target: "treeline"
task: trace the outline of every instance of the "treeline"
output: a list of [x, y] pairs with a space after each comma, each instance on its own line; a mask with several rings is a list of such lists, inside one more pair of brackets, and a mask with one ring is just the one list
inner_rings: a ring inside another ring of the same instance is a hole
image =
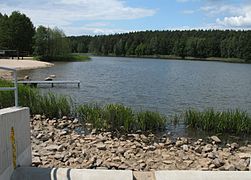
[[70, 46], [69, 40], [66, 37], [63, 31], [57, 28], [52, 29], [52, 28], [41, 26], [35, 28], [30, 18], [20, 12], [14, 11], [10, 16], [0, 14], [0, 50], [17, 50], [18, 52], [23, 51], [27, 51], [31, 55], [35, 55], [38, 59], [50, 61], [51, 60], [70, 60], [75, 59], [75, 56], [71, 55]]
[[99, 55], [133, 56], [142, 56], [165, 55], [170, 55], [182, 57], [209, 58], [207, 57], [230, 58], [234, 58], [243, 59], [249, 61], [251, 60], [251, 31], [217, 30], [189, 30], [185, 31], [156, 31], [134, 32], [122, 34], [109, 35], [89, 36], [69, 37], [71, 46], [71, 51], [81, 53], [91, 53]]
[[10, 16], [4, 15], [0, 13], [0, 49], [16, 50], [21, 51], [27, 51], [31, 53], [32, 53], [33, 47], [33, 37], [35, 33], [35, 28], [33, 24], [30, 19], [25, 15], [15, 11]]

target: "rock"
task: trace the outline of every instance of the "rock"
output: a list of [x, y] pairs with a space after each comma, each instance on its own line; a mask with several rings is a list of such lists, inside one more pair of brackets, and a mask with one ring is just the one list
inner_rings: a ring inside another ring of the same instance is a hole
[[209, 153], [208, 153], [207, 157], [211, 159], [215, 159], [216, 157], [215, 153], [211, 152]]
[[153, 151], [157, 148], [156, 147], [152, 145], [147, 147], [149, 149], [147, 150]]
[[62, 131], [58, 134], [61, 136], [68, 134], [66, 133], [69, 133], [65, 130]]
[[102, 159], [97, 159], [96, 162], [96, 166], [100, 166], [102, 163], [103, 162]]
[[251, 158], [251, 154], [247, 153], [238, 153], [238, 156], [242, 159], [246, 159]]
[[120, 147], [118, 147], [117, 152], [119, 154], [124, 154], [126, 150], [124, 148]]
[[52, 81], [54, 79], [50, 77], [48, 77], [43, 80], [48, 81]]
[[173, 164], [175, 162], [168, 160], [164, 160], [163, 163], [166, 164]]
[[224, 167], [226, 171], [235, 171], [235, 166], [231, 164], [226, 164]]
[[208, 144], [204, 146], [203, 151], [204, 152], [209, 152], [213, 150], [213, 146], [210, 144]]
[[165, 142], [165, 145], [169, 145], [172, 144], [172, 139], [171, 141], [168, 137]]
[[79, 123], [79, 120], [75, 118], [72, 123], [75, 124]]
[[49, 151], [58, 151], [56, 150], [60, 147], [57, 145], [50, 145], [45, 148], [45, 149]]
[[44, 135], [40, 133], [35, 137], [38, 139], [39, 139]]
[[235, 168], [240, 171], [246, 171], [248, 169], [248, 165], [244, 159], [242, 159], [238, 162], [235, 162]]
[[27, 75], [25, 76], [24, 76], [23, 80], [29, 80], [31, 78]]
[[149, 140], [144, 134], [141, 134], [140, 137], [142, 141], [146, 143], [150, 141]]
[[183, 141], [177, 140], [179, 141], [176, 141], [175, 145], [178, 146], [178, 147], [183, 145], [184, 144]]
[[43, 164], [42, 163], [40, 159], [40, 157], [35, 157], [32, 159], [32, 163], [36, 166], [41, 165], [39, 164]]
[[56, 78], [56, 75], [51, 75], [48, 77], [52, 78]]
[[102, 150], [106, 150], [106, 145], [103, 143], [99, 143], [97, 144], [96, 145], [97, 149]]
[[183, 145], [182, 147], [184, 151], [188, 151], [189, 149], [188, 145]]
[[223, 164], [222, 160], [218, 159], [220, 158], [216, 158], [211, 162], [217, 167], [221, 167]]
[[194, 150], [195, 152], [201, 154], [202, 152], [202, 150], [201, 145], [200, 147], [199, 145], [195, 147]]
[[231, 149], [236, 149], [240, 146], [236, 143], [231, 143], [233, 144], [230, 144]]
[[215, 141], [217, 143], [221, 143], [221, 140], [216, 136], [211, 136], [211, 138], [210, 136], [211, 140]]
[[34, 118], [36, 120], [41, 120], [42, 118], [42, 116], [38, 114], [39, 115], [35, 115]]
[[62, 119], [63, 120], [67, 120], [67, 116], [63, 116]]

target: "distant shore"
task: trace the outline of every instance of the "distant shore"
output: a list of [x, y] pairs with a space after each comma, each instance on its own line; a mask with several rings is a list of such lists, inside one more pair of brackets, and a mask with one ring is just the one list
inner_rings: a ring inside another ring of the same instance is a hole
[[[12, 68], [18, 70], [38, 69], [41, 68], [52, 67], [54, 64], [46, 62], [34, 60], [31, 59], [33, 58], [24, 58], [24, 60], [10, 59], [0, 59], [0, 67], [5, 67]], [[9, 79], [11, 74], [9, 73], [11, 72], [5, 71], [0, 69], [0, 78], [7, 79]]]
[[181, 60], [198, 61], [212, 61], [219, 62], [236, 63], [243, 63], [250, 64], [251, 62], [250, 60], [249, 62], [243, 59], [233, 58], [229, 58], [211, 57], [206, 58], [188, 57], [182, 57], [171, 55], [145, 55], [137, 56], [139, 55], [134, 55], [118, 56], [110, 54], [108, 55], [92, 54], [93, 56], [108, 57], [117, 57], [134, 58], [143, 58], [154, 59], [171, 60]]

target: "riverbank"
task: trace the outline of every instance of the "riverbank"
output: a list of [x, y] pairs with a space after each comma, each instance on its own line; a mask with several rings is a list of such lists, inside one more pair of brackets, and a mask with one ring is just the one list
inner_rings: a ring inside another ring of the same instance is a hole
[[134, 134], [127, 134], [119, 137], [113, 136], [111, 132], [98, 133], [94, 128], [89, 134], [85, 132], [78, 133], [81, 125], [78, 119], [71, 119], [64, 117], [61, 119], [47, 119], [45, 116], [37, 115], [31, 121], [31, 133], [33, 161], [33, 166], [40, 167], [57, 167], [99, 169], [126, 169], [138, 171], [163, 170], [225, 170], [230, 171], [239, 170], [243, 171], [250, 170], [250, 161], [251, 145], [249, 144], [240, 147], [237, 143], [223, 144], [217, 136], [213, 136], [207, 139], [194, 139], [187, 137], [182, 137], [175, 139], [167, 135], [163, 135], [162, 137], [158, 137], [152, 134], [146, 135], [140, 133]]
[[[30, 58], [24, 58], [24, 60], [10, 59], [0, 59], [0, 67], [5, 67], [12, 68], [17, 70], [21, 70], [36, 69], [43, 68], [52, 67], [54, 64], [46, 62], [33, 60]], [[11, 72], [5, 71], [0, 69], [0, 77], [4, 79], [9, 79], [11, 75]]]
[[236, 63], [243, 63], [250, 64], [251, 62], [251, 61], [247, 61], [243, 59], [233, 58], [225, 58], [213, 57], [205, 58], [187, 57], [182, 57], [171, 55], [140, 55], [142, 56], [132, 55], [120, 56], [112, 55], [108, 55], [102, 56], [104, 55], [99, 55], [93, 54], [93, 56], [108, 57], [118, 57], [135, 58], [139, 58], [154, 59], [171, 60], [182, 60], [197, 61], [201, 61], [218, 62]]

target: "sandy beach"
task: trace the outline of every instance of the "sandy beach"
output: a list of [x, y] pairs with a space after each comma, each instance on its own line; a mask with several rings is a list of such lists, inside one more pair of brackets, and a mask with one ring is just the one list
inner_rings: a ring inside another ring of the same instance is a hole
[[[30, 58], [24, 58], [24, 60], [10, 59], [0, 59], [0, 67], [4, 67], [13, 68], [17, 70], [21, 70], [34, 69], [50, 67], [54, 65], [54, 64], [46, 62], [39, 61], [35, 60], [33, 60]], [[0, 78], [9, 79], [11, 74], [9, 73], [11, 72], [5, 71], [0, 69]]]

